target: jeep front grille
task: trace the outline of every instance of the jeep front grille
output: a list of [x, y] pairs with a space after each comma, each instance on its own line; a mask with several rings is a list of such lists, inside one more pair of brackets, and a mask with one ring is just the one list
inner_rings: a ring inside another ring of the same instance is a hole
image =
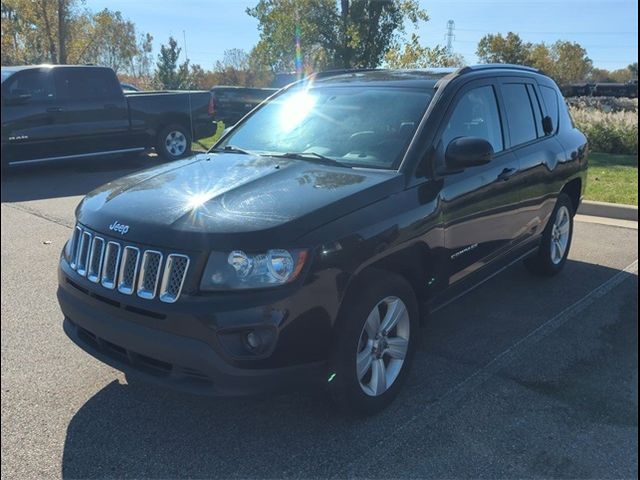
[[100, 273], [102, 266], [104, 251], [104, 240], [98, 236], [94, 236], [93, 239], [89, 255], [87, 278], [94, 283], [98, 283], [100, 280]]
[[162, 260], [162, 255], [160, 252], [151, 250], [146, 250], [143, 255], [141, 267], [141, 272], [139, 276], [137, 293], [140, 297], [150, 299], [155, 297], [160, 271]]
[[92, 282], [101, 284], [105, 288], [113, 290], [117, 288], [118, 292], [127, 295], [135, 294], [143, 299], [152, 299], [157, 296], [163, 302], [172, 303], [178, 300], [186, 277], [189, 264], [189, 257], [183, 254], [171, 253], [165, 257], [162, 252], [150, 249], [141, 249], [135, 246], [122, 244], [121, 242], [105, 239], [80, 226], [76, 226], [71, 241], [69, 264], [80, 276], [85, 276]]
[[160, 289], [160, 300], [170, 303], [176, 302], [181, 292], [189, 263], [189, 259], [187, 256], [178, 254], [170, 254], [167, 259]]
[[120, 255], [121, 247], [117, 242], [111, 241], [107, 243], [104, 259], [104, 262], [102, 272], [101, 284], [106, 288], [110, 289], [114, 289], [116, 282], [116, 278], [118, 271], [118, 267], [120, 259]]
[[88, 258], [90, 250], [92, 236], [91, 232], [83, 231], [80, 236], [80, 240], [77, 253], [76, 264], [76, 270], [81, 276], [85, 276], [87, 272], [87, 268]]
[[133, 292], [137, 273], [138, 273], [138, 267], [140, 252], [138, 248], [131, 246], [126, 246], [123, 251], [118, 280], [118, 291], [128, 295]]

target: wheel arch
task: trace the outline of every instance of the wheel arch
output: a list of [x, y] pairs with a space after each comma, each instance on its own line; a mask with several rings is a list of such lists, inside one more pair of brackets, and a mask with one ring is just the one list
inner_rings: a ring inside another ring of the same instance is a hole
[[[193, 137], [190, 126], [190, 119], [188, 115], [182, 114], [178, 114], [174, 115], [169, 115], [161, 117], [157, 122], [155, 128], [155, 137], [157, 138], [163, 131], [165, 129], [171, 126], [179, 126], [184, 128], [191, 137]], [[191, 142], [193, 139], [191, 138]]]
[[425, 243], [417, 243], [382, 257], [375, 258], [370, 262], [360, 267], [353, 275], [346, 287], [340, 303], [339, 311], [357, 289], [363, 287], [366, 283], [382, 277], [385, 272], [392, 273], [402, 277], [408, 282], [414, 292], [418, 304], [421, 323], [426, 314], [426, 304], [429, 294], [429, 287], [430, 279], [436, 279], [436, 267], [435, 256], [430, 248]]
[[564, 185], [560, 193], [566, 194], [570, 199], [572, 203], [573, 209], [573, 214], [577, 213], [578, 207], [579, 207], [582, 193], [582, 179], [579, 177], [571, 180]]

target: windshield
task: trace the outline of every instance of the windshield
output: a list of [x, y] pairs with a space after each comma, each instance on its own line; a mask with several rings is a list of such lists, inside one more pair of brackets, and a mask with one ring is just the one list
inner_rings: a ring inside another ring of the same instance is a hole
[[13, 70], [8, 70], [2, 69], [1, 72], [1, 81], [3, 84], [5, 80], [10, 76], [16, 72]]
[[320, 156], [348, 165], [378, 168], [396, 168], [432, 97], [431, 91], [384, 87], [380, 88], [346, 86], [342, 87], [293, 88], [277, 96], [232, 130], [215, 148], [233, 147], [259, 154], [308, 154], [309, 159]]

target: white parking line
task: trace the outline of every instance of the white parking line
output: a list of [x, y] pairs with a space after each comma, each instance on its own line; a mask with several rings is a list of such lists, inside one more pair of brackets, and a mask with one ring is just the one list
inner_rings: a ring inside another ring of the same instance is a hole
[[[405, 429], [414, 425], [419, 418], [428, 417], [438, 418], [450, 409], [455, 408], [458, 401], [493, 377], [499, 371], [511, 363], [520, 355], [557, 329], [592, 305], [597, 300], [601, 298], [626, 280], [638, 274], [638, 259], [600, 285], [522, 338], [494, 358], [490, 362], [450, 389], [437, 399], [437, 402], [414, 415], [396, 429], [393, 436], [401, 435]], [[365, 452], [347, 465], [357, 467], [364, 457], [376, 456], [372, 450], [385, 448], [389, 441], [389, 436], [367, 448]], [[346, 476], [356, 473], [350, 471]]]
[[613, 218], [593, 216], [587, 215], [581, 215], [579, 214], [575, 216], [575, 221], [579, 222], [588, 223], [593, 223], [624, 228], [633, 229], [638, 230], [638, 222], [629, 220], [613, 219]]

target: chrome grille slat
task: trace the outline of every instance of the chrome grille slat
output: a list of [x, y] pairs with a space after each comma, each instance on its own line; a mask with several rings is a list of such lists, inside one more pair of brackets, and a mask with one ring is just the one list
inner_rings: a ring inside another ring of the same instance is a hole
[[71, 268], [75, 270], [77, 266], [78, 248], [80, 243], [80, 239], [82, 234], [82, 229], [78, 226], [76, 226], [71, 240], [71, 251], [70, 264]]
[[159, 297], [161, 301], [168, 303], [173, 303], [179, 298], [186, 276], [189, 264], [189, 256], [178, 254], [170, 254], [167, 258], [161, 284]]
[[141, 249], [132, 245], [126, 245], [119, 241], [106, 239], [77, 224], [74, 229], [69, 252], [69, 264], [79, 275], [84, 276], [90, 281], [112, 290], [117, 289], [121, 294], [131, 295], [135, 292], [141, 298], [150, 300], [158, 297], [161, 302], [172, 303], [178, 300], [184, 284], [190, 261], [188, 255], [172, 253], [166, 256], [161, 252], [151, 249]]
[[121, 248], [119, 243], [110, 240], [107, 244], [104, 257], [104, 263], [102, 269], [102, 274], [101, 283], [105, 288], [114, 289], [115, 287], [117, 277], [120, 258]]
[[151, 299], [155, 297], [157, 284], [159, 279], [163, 256], [160, 252], [152, 250], [146, 250], [143, 254], [140, 269], [140, 273], [138, 281], [137, 293], [141, 298]]
[[98, 283], [100, 280], [100, 275], [102, 266], [104, 251], [104, 239], [98, 236], [94, 236], [91, 247], [87, 268], [87, 278], [94, 283]]
[[76, 269], [79, 275], [85, 276], [87, 272], [87, 264], [90, 250], [92, 235], [90, 232], [84, 231], [83, 232], [80, 238], [80, 243], [78, 248], [78, 252], [76, 265]]
[[122, 256], [118, 278], [118, 291], [125, 294], [129, 295], [133, 293], [137, 274], [140, 255], [140, 251], [138, 248], [131, 246], [126, 246], [123, 251]]

